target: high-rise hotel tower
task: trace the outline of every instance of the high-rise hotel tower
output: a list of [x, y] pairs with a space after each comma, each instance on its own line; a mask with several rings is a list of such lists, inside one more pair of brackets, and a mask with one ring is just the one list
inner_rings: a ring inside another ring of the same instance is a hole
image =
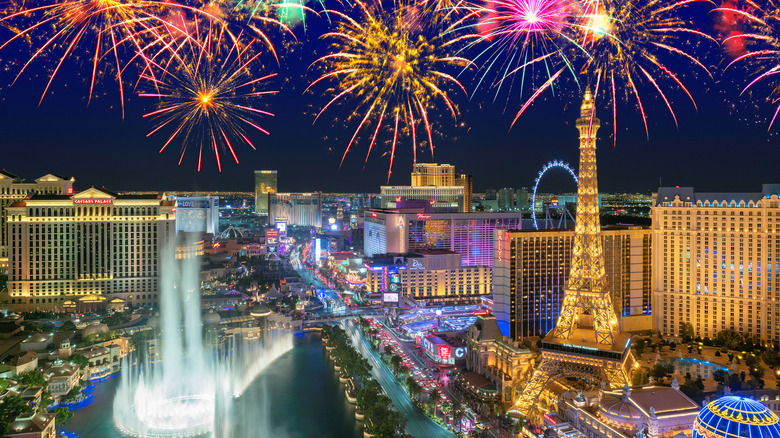
[[0, 269], [7, 269], [8, 257], [8, 232], [6, 224], [7, 220], [7, 208], [12, 202], [20, 200], [32, 194], [46, 194], [69, 195], [73, 193], [73, 186], [74, 178], [68, 178], [50, 174], [45, 175], [37, 179], [33, 182], [26, 182], [21, 178], [4, 170], [0, 172]]
[[780, 198], [780, 185], [764, 184], [762, 192], [744, 193], [713, 193], [697, 192], [691, 187], [661, 187], [654, 196], [652, 211], [653, 223], [653, 271], [655, 328], [666, 335], [679, 336], [682, 324], [690, 324], [697, 336], [713, 338], [719, 331], [731, 329], [766, 343], [780, 343]]
[[7, 209], [9, 244], [8, 291], [0, 296], [0, 304], [17, 311], [39, 310], [82, 311], [110, 307], [121, 308], [125, 305], [152, 304], [157, 301], [160, 274], [159, 261], [164, 259], [163, 250], [175, 236], [175, 201], [151, 195], [119, 195], [104, 189], [92, 188], [72, 195], [52, 194], [35, 194], [12, 203]]

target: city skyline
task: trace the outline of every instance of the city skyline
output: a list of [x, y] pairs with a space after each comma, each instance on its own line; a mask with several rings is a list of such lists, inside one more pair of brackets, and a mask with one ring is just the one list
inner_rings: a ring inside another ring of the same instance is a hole
[[[325, 192], [375, 192], [380, 185], [407, 185], [412, 164], [411, 145], [400, 142], [389, 183], [386, 175], [390, 160], [383, 145], [366, 159], [367, 144], [356, 145], [340, 164], [354, 124], [314, 122], [311, 95], [302, 93], [313, 76], [299, 74], [327, 47], [316, 38], [325, 28], [324, 19], [309, 22], [306, 33], [293, 28], [314, 53], [306, 53], [294, 46], [276, 69], [280, 74], [273, 86], [280, 94], [267, 97], [267, 106], [276, 115], [262, 120], [270, 135], [251, 133], [257, 151], [243, 145], [237, 151], [240, 164], [224, 161], [221, 174], [212, 158], [204, 161], [201, 173], [196, 171], [197, 154], [185, 155], [182, 165], [177, 165], [178, 153], [169, 149], [160, 155], [161, 137], [147, 137], [152, 125], [142, 117], [151, 107], [146, 100], [127, 93], [124, 103], [124, 118], [115, 84], [99, 82], [96, 95], [88, 102], [89, 81], [66, 64], [44, 100], [38, 104], [47, 71], [37, 63], [12, 86], [7, 85], [15, 78], [14, 68], [0, 74], [0, 125], [4, 133], [0, 146], [7, 152], [2, 168], [22, 176], [48, 172], [77, 176], [78, 187], [104, 186], [113, 190], [251, 190], [253, 169], [279, 169], [280, 190], [299, 192], [317, 190]], [[604, 192], [651, 192], [661, 185], [693, 186], [710, 191], [729, 190], [750, 191], [764, 183], [773, 183], [773, 163], [780, 155], [775, 145], [777, 128], [768, 129], [772, 114], [763, 104], [744, 101], [732, 77], [719, 72], [715, 79], [687, 84], [699, 107], [695, 109], [683, 92], [668, 96], [676, 108], [678, 129], [661, 99], [645, 99], [649, 137], [633, 102], [618, 106], [617, 139], [613, 148], [611, 117], [605, 119], [598, 143], [602, 174], [600, 180]], [[474, 192], [491, 188], [532, 186], [537, 172], [549, 160], [577, 161], [577, 149], [570, 144], [577, 107], [568, 103], [581, 94], [576, 85], [552, 94], [544, 92], [509, 129], [514, 115], [529, 94], [520, 92], [496, 98], [482, 91], [471, 98], [457, 96], [462, 126], [453, 127], [437, 140], [433, 157], [427, 148], [418, 148], [418, 162], [451, 163], [459, 171], [474, 175]], [[751, 157], [751, 172], [743, 172], [732, 185], [720, 175], [735, 175], [734, 163], [746, 163], [745, 157]], [[715, 65], [726, 55], [716, 50], [701, 59], [708, 65]], [[470, 94], [475, 88], [472, 77], [459, 75]], [[605, 113], [611, 109], [607, 100], [600, 100], [599, 109]], [[698, 25], [711, 32], [712, 22], [704, 18]], [[138, 176], [155, 174], [154, 181]], [[33, 150], [36, 160], [29, 160]], [[65, 84], [64, 77], [74, 78]]]

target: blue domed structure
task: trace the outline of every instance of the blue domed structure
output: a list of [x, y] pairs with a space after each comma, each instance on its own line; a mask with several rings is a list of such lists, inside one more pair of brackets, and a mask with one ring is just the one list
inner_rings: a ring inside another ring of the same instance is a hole
[[710, 403], [701, 410], [693, 424], [692, 438], [731, 438], [735, 437], [758, 438], [780, 438], [780, 426], [778, 416], [761, 403], [747, 398], [732, 396], [724, 396]]

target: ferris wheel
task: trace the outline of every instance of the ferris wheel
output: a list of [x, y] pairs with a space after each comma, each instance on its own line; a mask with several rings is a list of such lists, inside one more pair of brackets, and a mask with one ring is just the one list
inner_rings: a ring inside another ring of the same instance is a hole
[[[569, 164], [559, 160], [555, 160], [547, 163], [543, 167], [536, 178], [534, 184], [531, 202], [531, 207], [533, 219], [533, 224], [535, 229], [539, 229], [536, 212], [536, 200], [539, 183], [544, 175], [550, 170], [555, 169], [561, 169], [567, 171], [572, 177], [575, 183], [578, 183], [578, 177], [573, 169], [569, 165]], [[561, 220], [565, 220], [567, 213], [571, 218], [571, 214], [565, 208]], [[545, 207], [545, 214], [548, 220], [550, 220], [549, 215], [549, 211], [547, 207]]]

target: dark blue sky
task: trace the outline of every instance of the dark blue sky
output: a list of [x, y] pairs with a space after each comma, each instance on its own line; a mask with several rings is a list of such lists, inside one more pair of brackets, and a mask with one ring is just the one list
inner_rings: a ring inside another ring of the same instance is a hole
[[[48, 172], [75, 176], [77, 189], [100, 185], [116, 190], [253, 190], [253, 169], [278, 169], [280, 191], [376, 191], [385, 182], [389, 160], [376, 150], [365, 165], [366, 144], [358, 145], [339, 169], [339, 160], [354, 127], [330, 126], [332, 112], [312, 126], [311, 102], [321, 102], [301, 92], [314, 77], [304, 68], [326, 49], [317, 39], [317, 27], [304, 37], [311, 42], [296, 51], [295, 60], [283, 58], [282, 75], [289, 77], [286, 84], [276, 83], [281, 93], [267, 101], [275, 117], [262, 123], [271, 133], [270, 137], [254, 137], [259, 150], [239, 149], [240, 164], [226, 163], [219, 174], [212, 158], [206, 159], [202, 173], [195, 172], [194, 154], [179, 167], [176, 149], [157, 154], [164, 136], [145, 138], [152, 125], [140, 116], [149, 109], [147, 101], [131, 94], [124, 120], [117, 106], [118, 98], [110, 90], [87, 106], [84, 79], [67, 70], [53, 83], [53, 93], [38, 107], [37, 103], [46, 80], [35, 70], [38, 77], [25, 76], [14, 87], [0, 89], [0, 149], [3, 153], [1, 167], [30, 180]], [[699, 105], [698, 113], [678, 92], [672, 94], [680, 125], [677, 130], [663, 103], [645, 92], [650, 131], [649, 142], [633, 105], [619, 107], [618, 142], [613, 148], [610, 109], [598, 108], [602, 123], [599, 146], [599, 178], [601, 191], [654, 191], [661, 177], [664, 185], [692, 185], [707, 191], [759, 191], [761, 182], [779, 183], [777, 164], [780, 153], [776, 138], [770, 138], [765, 121], [756, 123], [750, 110], [733, 112], [736, 87], [728, 83], [694, 80], [692, 91]], [[578, 115], [578, 101], [564, 104], [575, 92], [569, 90], [566, 97], [550, 97], [536, 104], [509, 130], [520, 99], [512, 99], [504, 112], [504, 103], [492, 104], [492, 95], [480, 93], [470, 101], [463, 95], [453, 96], [462, 109], [461, 120], [467, 128], [455, 131], [457, 139], [434, 140], [437, 146], [434, 161], [454, 164], [459, 170], [473, 174], [476, 192], [490, 188], [531, 186], [538, 171], [547, 160], [562, 159], [576, 166], [578, 141], [574, 121]], [[408, 184], [412, 153], [408, 144], [400, 145], [390, 184]], [[542, 190], [561, 191], [573, 188], [564, 177], [551, 177]], [[460, 79], [468, 89], [473, 88], [473, 77], [466, 75]], [[13, 79], [13, 74], [0, 74], [2, 85]], [[762, 117], [770, 115], [772, 110], [761, 104]], [[420, 153], [418, 161], [431, 161], [430, 154]], [[717, 63], [721, 55], [714, 49], [712, 63]], [[14, 52], [6, 51], [0, 57], [5, 58]]]

